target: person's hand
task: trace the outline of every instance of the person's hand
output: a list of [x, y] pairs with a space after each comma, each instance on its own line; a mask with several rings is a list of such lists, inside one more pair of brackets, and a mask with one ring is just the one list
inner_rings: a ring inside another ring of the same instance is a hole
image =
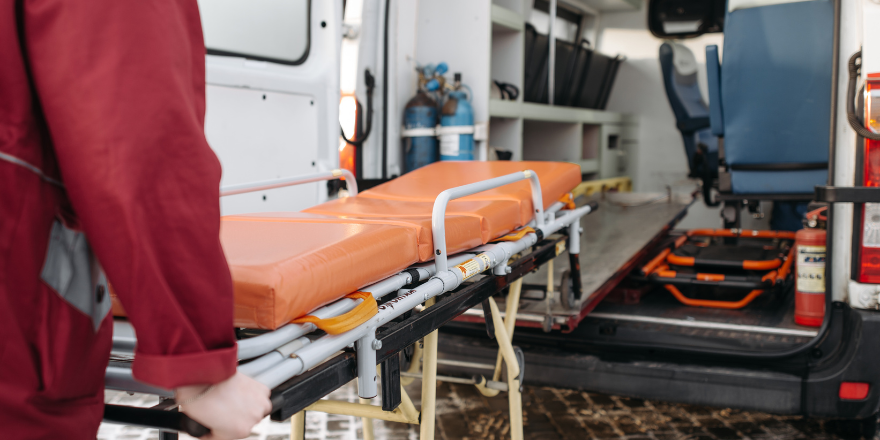
[[209, 385], [197, 385], [181, 387], [174, 391], [177, 402], [182, 402], [181, 411], [211, 430], [210, 434], [201, 438], [205, 440], [229, 440], [248, 438], [253, 427], [271, 412], [270, 391], [266, 386], [241, 373], [236, 373], [232, 377], [208, 390]]

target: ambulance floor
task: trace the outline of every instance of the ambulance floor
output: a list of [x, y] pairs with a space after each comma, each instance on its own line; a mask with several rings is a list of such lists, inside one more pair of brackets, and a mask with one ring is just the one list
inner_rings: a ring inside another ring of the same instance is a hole
[[[835, 439], [839, 437], [825, 433], [829, 422], [793, 416], [776, 416], [763, 413], [665, 403], [552, 388], [526, 387], [523, 396], [525, 438], [537, 440], [576, 439], [676, 440], [743, 439]], [[472, 386], [443, 383], [438, 388], [436, 439], [441, 440], [466, 439], [509, 439], [507, 402], [503, 393], [495, 398], [482, 397]], [[363, 439], [361, 420], [353, 417], [329, 415], [316, 412], [306, 412], [306, 439], [350, 440]], [[157, 431], [106, 424], [102, 424], [97, 440], [146, 440], [159, 438]], [[381, 440], [418, 440], [418, 427], [378, 421], [373, 421], [375, 438]], [[274, 423], [266, 419], [255, 428], [249, 440], [289, 440], [289, 423]], [[154, 397], [109, 391], [104, 399], [108, 402], [132, 405], [149, 405], [157, 403]], [[351, 384], [334, 392], [330, 398], [357, 402], [356, 388]], [[420, 392], [420, 382], [415, 382], [406, 388], [416, 402]]]

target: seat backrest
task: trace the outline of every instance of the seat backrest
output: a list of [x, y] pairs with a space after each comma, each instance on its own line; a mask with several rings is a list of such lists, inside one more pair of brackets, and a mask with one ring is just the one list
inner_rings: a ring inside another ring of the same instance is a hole
[[832, 57], [834, 12], [831, 0], [765, 0], [760, 2], [739, 0], [729, 0], [725, 22], [723, 60], [721, 64], [720, 82], [723, 122], [725, 159], [731, 170], [766, 167], [770, 169], [802, 169], [806, 165], [820, 166], [828, 162], [828, 151], [833, 62]]
[[698, 65], [693, 52], [685, 46], [674, 42], [666, 42], [660, 46], [659, 57], [666, 93], [671, 107], [675, 116], [677, 127], [682, 134], [690, 170], [693, 174], [695, 167], [694, 159], [697, 152], [695, 131], [709, 127], [709, 110], [701, 94], [697, 78]]

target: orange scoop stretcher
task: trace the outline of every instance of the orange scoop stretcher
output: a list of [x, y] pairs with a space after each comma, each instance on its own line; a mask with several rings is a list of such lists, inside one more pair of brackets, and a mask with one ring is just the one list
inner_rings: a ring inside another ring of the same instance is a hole
[[[794, 232], [778, 231], [762, 231], [731, 229], [694, 229], [678, 237], [651, 259], [640, 271], [645, 280], [662, 285], [680, 302], [689, 306], [728, 309], [741, 309], [767, 290], [790, 285], [795, 236]], [[681, 287], [698, 290], [704, 287], [748, 291], [746, 295], [739, 300], [695, 299], [682, 293]]]
[[[242, 328], [273, 330], [301, 318], [307, 321], [309, 312], [404, 270], [415, 264], [433, 261], [435, 245], [432, 240], [432, 209], [439, 194], [447, 189], [531, 169], [539, 177], [543, 206], [550, 206], [567, 196], [581, 181], [580, 167], [574, 164], [547, 162], [499, 162], [441, 162], [429, 165], [351, 197], [337, 199], [297, 212], [279, 212], [223, 216], [221, 220], [221, 240], [232, 274], [235, 298], [234, 326]], [[525, 180], [450, 201], [446, 210], [445, 223], [447, 254], [452, 255], [486, 244], [521, 229], [534, 219], [535, 208], [529, 182]], [[375, 301], [364, 300], [361, 309], [350, 312], [364, 315], [363, 308], [376, 307]], [[125, 316], [118, 302], [114, 301], [114, 315]], [[347, 326], [322, 328], [329, 332], [343, 332]]]

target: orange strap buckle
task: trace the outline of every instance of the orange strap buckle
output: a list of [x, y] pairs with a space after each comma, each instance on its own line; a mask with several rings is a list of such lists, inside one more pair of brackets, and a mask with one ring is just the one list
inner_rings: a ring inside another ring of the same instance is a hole
[[355, 299], [362, 299], [363, 301], [350, 311], [341, 315], [334, 317], [322, 319], [312, 315], [308, 315], [295, 319], [292, 323], [313, 323], [320, 329], [331, 335], [336, 335], [346, 332], [355, 328], [367, 321], [378, 313], [378, 305], [372, 294], [368, 292], [357, 291], [345, 296], [346, 298]]
[[519, 230], [498, 238], [491, 242], [515, 241], [522, 239], [526, 234], [536, 232], [532, 227], [526, 227]]
[[575, 203], [571, 194], [572, 193], [568, 193], [561, 197], [558, 201], [564, 204], [564, 208], [569, 210], [573, 210], [577, 207]]

